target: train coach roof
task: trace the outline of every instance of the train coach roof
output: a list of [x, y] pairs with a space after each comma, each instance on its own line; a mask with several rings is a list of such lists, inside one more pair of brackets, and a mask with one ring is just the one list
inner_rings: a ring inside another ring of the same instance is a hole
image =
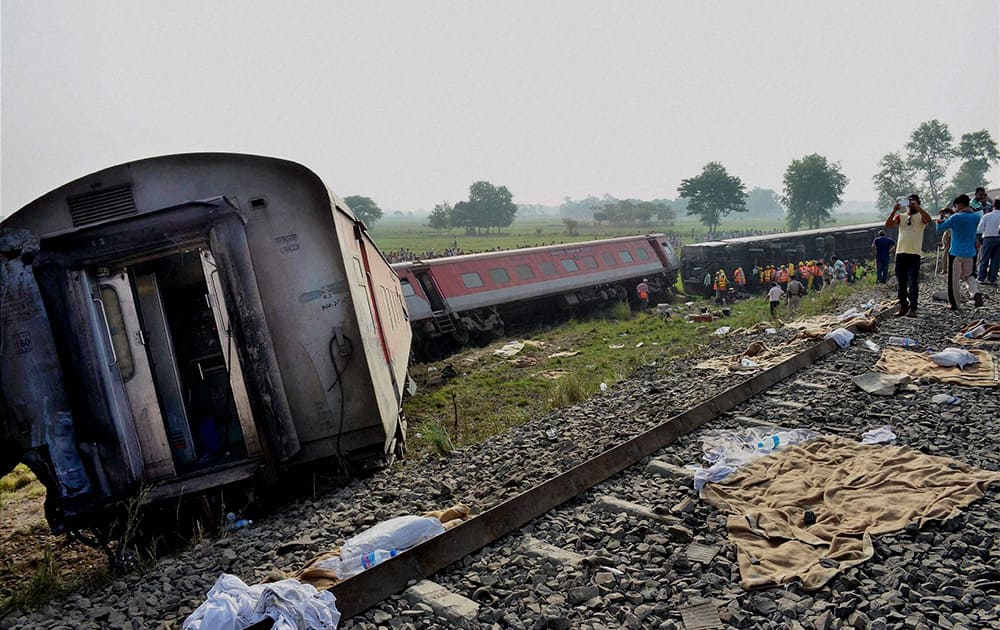
[[713, 241], [708, 241], [691, 244], [687, 246], [718, 246], [728, 244], [744, 244], [765, 241], [778, 240], [786, 238], [817, 237], [854, 230], [860, 231], [877, 228], [884, 227], [883, 222], [849, 225], [791, 232], [766, 234]]
[[497, 251], [468, 254], [422, 260], [410, 261], [392, 264], [393, 267], [402, 269], [431, 264], [456, 263], [509, 256], [511, 253], [526, 254], [532, 254], [601, 245], [620, 244], [638, 241], [645, 241], [650, 238], [665, 238], [665, 234], [659, 233], [648, 234], [597, 240], [572, 242], [553, 245], [539, 246]]
[[[250, 154], [215, 152], [196, 152], [155, 156], [129, 161], [86, 174], [47, 192], [3, 219], [0, 224], [11, 227], [24, 227], [42, 235], [56, 231], [88, 227], [101, 221], [90, 221], [78, 225], [70, 221], [69, 199], [98, 191], [102, 188], [112, 189], [125, 188], [129, 190], [126, 205], [131, 204], [135, 210], [122, 214], [140, 214], [161, 209], [167, 204], [192, 203], [216, 198], [230, 192], [224, 184], [231, 180], [233, 171], [263, 164], [283, 169], [324, 189], [332, 205], [353, 218], [357, 218], [343, 200], [330, 190], [316, 173], [302, 164], [282, 158]], [[143, 197], [143, 188], [150, 188], [144, 178], [157, 179], [157, 194]], [[170, 182], [171, 177], [182, 177], [188, 178], [183, 182]], [[163, 191], [172, 191], [181, 196], [172, 198]], [[192, 177], [191, 173], [200, 169], [199, 177]], [[213, 176], [206, 175], [208, 169], [214, 169]]]

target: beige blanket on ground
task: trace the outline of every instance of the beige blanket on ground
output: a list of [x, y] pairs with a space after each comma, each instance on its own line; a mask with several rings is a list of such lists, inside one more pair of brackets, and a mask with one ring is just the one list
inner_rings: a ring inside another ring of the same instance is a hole
[[[700, 493], [708, 503], [730, 514], [727, 523], [730, 541], [736, 545], [742, 586], [747, 589], [800, 580], [804, 588], [811, 590], [820, 588], [842, 569], [865, 562], [874, 555], [871, 536], [900, 530], [913, 521], [921, 525], [929, 520], [947, 519], [982, 496], [990, 483], [1000, 483], [1000, 472], [978, 470], [950, 458], [930, 456], [906, 447], [864, 445], [849, 439], [831, 436], [819, 438], [760, 459], [718, 484], [707, 484]], [[803, 523], [806, 510], [812, 511], [817, 519], [811, 526]]]
[[[1000, 344], [1000, 323], [993, 323], [983, 319], [972, 322], [957, 333], [952, 339], [953, 343], [964, 345], [972, 345], [974, 346]], [[975, 338], [968, 338], [963, 335], [982, 324], [985, 329], [985, 333], [981, 337]]]
[[967, 386], [992, 387], [1000, 386], [996, 365], [989, 352], [978, 349], [968, 350], [980, 361], [964, 368], [939, 366], [932, 361], [929, 354], [917, 352], [895, 347], [886, 347], [876, 364], [875, 369], [883, 373], [892, 374], [906, 374], [915, 379], [925, 378], [933, 382], [949, 383]]
[[[735, 372], [750, 372], [769, 369], [795, 355], [801, 349], [802, 341], [794, 341], [772, 347], [760, 342], [753, 342], [740, 354], [716, 357], [701, 362], [695, 365], [695, 369], [713, 369], [724, 373]], [[748, 360], [755, 365], [743, 365], [744, 358]]]

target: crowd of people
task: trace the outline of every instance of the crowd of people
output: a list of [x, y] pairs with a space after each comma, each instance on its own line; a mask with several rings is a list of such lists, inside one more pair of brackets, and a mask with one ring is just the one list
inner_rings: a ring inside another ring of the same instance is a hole
[[[829, 261], [819, 260], [792, 262], [776, 265], [754, 265], [747, 273], [742, 266], [735, 268], [731, 279], [723, 268], [713, 273], [707, 271], [703, 281], [705, 296], [714, 296], [718, 303], [732, 302], [738, 298], [765, 291], [770, 297], [774, 294], [773, 289], [777, 288], [781, 296], [800, 298], [809, 292], [817, 292], [838, 283], [854, 283], [864, 278], [870, 271], [867, 260], [843, 260], [833, 255]], [[789, 300], [797, 305], [800, 299]]]
[[[927, 226], [934, 221], [936, 230], [941, 236], [939, 257], [947, 251], [947, 261], [943, 267], [948, 276], [948, 302], [951, 310], [957, 311], [970, 299], [976, 308], [983, 306], [984, 297], [980, 289], [981, 283], [997, 284], [1000, 267], [1000, 200], [990, 200], [984, 188], [979, 186], [971, 200], [967, 194], [958, 195], [949, 206], [941, 209], [936, 220], [922, 207], [919, 196], [912, 194], [896, 203], [885, 222], [887, 228], [898, 227], [898, 241], [894, 242], [883, 235], [872, 245], [878, 250], [876, 262], [880, 268], [888, 269], [889, 257], [895, 253], [895, 272], [898, 284], [899, 316], [917, 317], [919, 281], [923, 233]], [[887, 273], [879, 275], [879, 282], [886, 282]]]

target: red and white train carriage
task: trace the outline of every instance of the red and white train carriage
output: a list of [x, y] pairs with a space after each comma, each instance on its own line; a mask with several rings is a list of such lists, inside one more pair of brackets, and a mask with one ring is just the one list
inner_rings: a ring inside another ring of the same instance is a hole
[[663, 233], [468, 255], [394, 264], [393, 268], [399, 276], [411, 324], [416, 337], [426, 341], [448, 335], [462, 344], [477, 336], [498, 336], [503, 334], [504, 323], [544, 308], [573, 308], [585, 304], [624, 299], [635, 300], [634, 286], [646, 277], [654, 295], [663, 294], [673, 286], [679, 266], [678, 258]]

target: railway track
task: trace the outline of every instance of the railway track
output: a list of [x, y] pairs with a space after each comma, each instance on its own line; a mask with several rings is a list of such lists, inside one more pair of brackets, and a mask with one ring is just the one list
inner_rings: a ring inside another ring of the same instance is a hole
[[[819, 592], [808, 593], [794, 586], [768, 589], [760, 595], [740, 590], [735, 555], [726, 542], [725, 517], [697, 501], [688, 472], [676, 464], [690, 460], [696, 443], [691, 433], [710, 420], [725, 427], [755, 425], [804, 426], [857, 439], [863, 427], [892, 422], [902, 442], [933, 454], [949, 454], [986, 469], [1000, 469], [995, 434], [981, 436], [976, 447], [967, 444], [968, 430], [941, 436], [941, 418], [923, 418], [907, 427], [910, 414], [919, 413], [913, 401], [872, 410], [866, 401], [841, 408], [843, 415], [828, 418], [828, 410], [813, 404], [841, 385], [866, 361], [862, 348], [836, 354], [831, 342], [820, 342], [783, 363], [674, 416], [638, 436], [508, 500], [467, 523], [391, 561], [334, 588], [346, 616], [381, 600], [374, 614], [365, 614], [357, 627], [389, 624], [395, 627], [630, 627], [701, 628], [724, 627], [841, 627], [870, 628], [995, 627], [1000, 616], [1000, 525], [1000, 504], [996, 490], [966, 516], [904, 533], [878, 537], [876, 557], [869, 564], [845, 572]], [[996, 392], [971, 390], [969, 404], [982, 405], [983, 428], [998, 430]], [[907, 327], [897, 319], [886, 327]], [[797, 376], [810, 367], [809, 380]], [[917, 327], [936, 328], [929, 321]]]
[[[302, 501], [223, 540], [208, 540], [174, 557], [162, 559], [152, 574], [125, 576], [103, 592], [56, 603], [36, 614], [13, 619], [13, 627], [53, 627], [51, 619], [65, 619], [65, 627], [116, 627], [112, 620], [144, 622], [144, 627], [175, 627], [198, 604], [221, 570], [257, 580], [272, 568], [294, 569], [314, 554], [383, 519], [461, 500], [481, 514], [467, 524], [335, 587], [345, 628], [534, 627], [774, 627], [988, 627], [1000, 605], [989, 567], [1000, 566], [1000, 502], [995, 492], [968, 510], [967, 520], [878, 538], [876, 559], [846, 572], [817, 594], [785, 587], [743, 592], [721, 513], [700, 502], [677, 466], [700, 459], [699, 426], [731, 428], [757, 422], [809, 427], [856, 438], [868, 426], [892, 421], [903, 444], [954, 457], [982, 468], [1000, 469], [995, 439], [975, 436], [1000, 431], [995, 391], [970, 390], [959, 395], [981, 413], [942, 433], [939, 417], [928, 417], [929, 399], [940, 387], [925, 388], [912, 400], [876, 399], [855, 391], [848, 378], [875, 360], [857, 341], [849, 350], [833, 352], [829, 342], [817, 344], [789, 363], [734, 386], [688, 410], [689, 404], [725, 380], [693, 369], [685, 362], [641, 368], [634, 377], [582, 404], [535, 421], [445, 459], [417, 462], [311, 500]], [[888, 320], [873, 338], [881, 344], [889, 334], [905, 333], [940, 345], [957, 321], [947, 322], [931, 307], [925, 320]], [[752, 339], [721, 338], [712, 352], [729, 352]], [[293, 552], [285, 549], [306, 538]], [[114, 616], [128, 609], [127, 620]]]

